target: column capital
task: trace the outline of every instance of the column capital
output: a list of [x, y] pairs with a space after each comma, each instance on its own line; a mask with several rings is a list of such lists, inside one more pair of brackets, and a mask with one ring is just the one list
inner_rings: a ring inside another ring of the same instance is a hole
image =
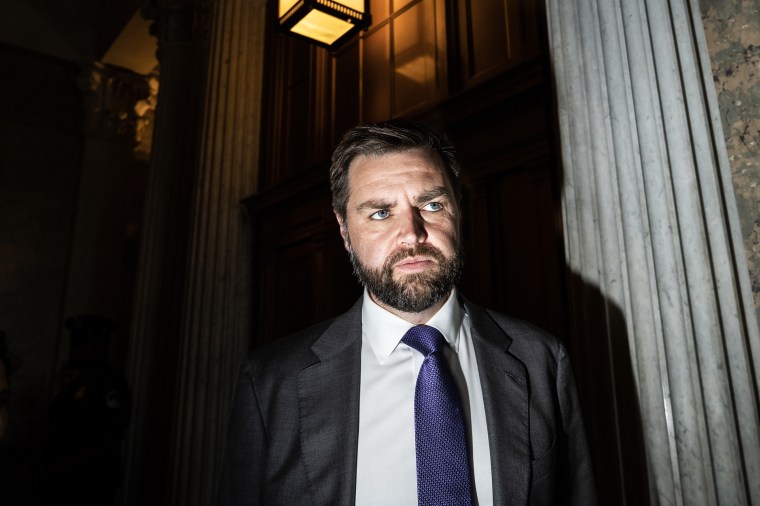
[[85, 130], [88, 135], [103, 137], [131, 144], [136, 144], [136, 125], [138, 117], [135, 107], [138, 102], [150, 97], [150, 88], [147, 78], [126, 70], [93, 61], [80, 75], [79, 88], [82, 94], [85, 117]]
[[159, 43], [158, 57], [161, 61], [162, 52], [167, 46], [178, 45], [204, 45], [208, 37], [211, 13], [214, 0], [139, 0], [139, 6], [141, 14], [145, 19], [152, 20], [151, 34], [157, 37]]
[[147, 83], [149, 92], [147, 96], [140, 100], [135, 105], [136, 120], [135, 139], [136, 145], [134, 149], [137, 158], [148, 160], [150, 157], [152, 146], [153, 129], [155, 121], [155, 111], [157, 106], [159, 85], [159, 72], [154, 72], [147, 76]]

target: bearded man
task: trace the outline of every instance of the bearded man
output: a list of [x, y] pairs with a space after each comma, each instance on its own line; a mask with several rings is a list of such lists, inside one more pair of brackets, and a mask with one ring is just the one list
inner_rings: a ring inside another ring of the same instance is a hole
[[596, 504], [594, 481], [578, 400], [567, 354], [560, 342], [534, 326], [473, 304], [455, 290], [463, 265], [461, 248], [460, 169], [451, 146], [428, 126], [398, 120], [359, 126], [347, 132], [333, 154], [330, 175], [334, 211], [356, 275], [365, 288], [363, 297], [344, 315], [262, 347], [243, 361], [231, 414], [220, 485], [220, 504], [325, 505]]

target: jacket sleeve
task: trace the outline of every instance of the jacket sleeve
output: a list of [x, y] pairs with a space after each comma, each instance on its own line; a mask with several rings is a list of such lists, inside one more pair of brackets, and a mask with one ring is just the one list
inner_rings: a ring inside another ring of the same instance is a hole
[[555, 503], [564, 504], [583, 506], [592, 506], [598, 504], [593, 470], [579, 401], [570, 362], [564, 347], [560, 347], [558, 360], [557, 379], [558, 397], [564, 435], [561, 451], [558, 455], [555, 489]]
[[219, 483], [218, 506], [253, 505], [262, 504], [262, 486], [267, 443], [267, 438], [248, 360], [244, 360], [241, 366], [233, 400], [227, 431], [227, 440], [223, 456]]

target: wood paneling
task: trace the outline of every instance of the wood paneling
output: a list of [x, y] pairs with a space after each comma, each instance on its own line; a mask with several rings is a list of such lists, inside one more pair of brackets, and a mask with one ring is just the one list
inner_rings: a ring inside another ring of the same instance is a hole
[[458, 0], [457, 9], [459, 24], [458, 50], [461, 86], [469, 87], [536, 57], [540, 48], [539, 27], [537, 19], [538, 2], [531, 0]]
[[441, 76], [445, 71], [445, 39], [438, 37], [440, 24], [437, 18], [436, 0], [424, 0], [413, 5], [402, 13], [394, 20], [393, 41], [393, 115], [398, 116], [407, 114], [419, 108], [433, 105], [442, 95], [443, 90], [441, 86], [444, 81]]
[[360, 121], [360, 112], [359, 108], [360, 98], [360, 63], [358, 43], [354, 42], [334, 57], [334, 102], [332, 132], [332, 140], [338, 139], [342, 133]]
[[255, 305], [254, 344], [260, 344], [336, 315], [347, 309], [361, 293], [361, 288], [352, 275], [352, 270], [339, 233], [337, 223], [332, 212], [326, 178], [322, 177], [302, 179], [299, 183], [289, 187], [280, 187], [261, 193], [246, 200], [246, 205], [256, 224], [254, 257], [256, 288]]
[[393, 12], [389, 12], [384, 4], [381, 8], [382, 15], [376, 15], [373, 7], [373, 24], [360, 41], [362, 53], [362, 120], [374, 121], [407, 115], [431, 107], [446, 96], [447, 89], [446, 26], [445, 3], [441, 0], [411, 0], [404, 2], [393, 2]]
[[510, 52], [510, 33], [506, 28], [508, 24], [508, 1], [474, 2], [470, 0], [462, 0], [460, 4], [465, 14], [459, 18], [462, 25], [462, 32], [465, 36], [467, 52], [466, 51], [467, 77], [474, 77], [494, 67], [504, 64], [516, 56]]
[[558, 206], [558, 181], [550, 139], [551, 134], [549, 109], [550, 91], [544, 66], [537, 63], [501, 77], [447, 102], [444, 107], [422, 118], [433, 122], [438, 115], [447, 119], [443, 127], [454, 144], [463, 167], [466, 264], [461, 288], [475, 301], [532, 322], [560, 336], [565, 334], [565, 312], [563, 300], [561, 233]]
[[308, 166], [308, 149], [293, 150], [288, 147], [295, 145], [306, 147], [309, 143], [310, 133], [315, 129], [310, 125], [314, 118], [310, 113], [310, 83], [313, 79], [310, 62], [313, 49], [309, 44], [294, 38], [287, 38], [278, 34], [271, 34], [267, 41], [270, 49], [270, 57], [267, 63], [267, 74], [270, 76], [265, 86], [264, 111], [264, 129], [262, 148], [265, 162], [265, 166], [260, 175], [260, 186], [267, 187], [287, 179]]
[[362, 96], [362, 121], [381, 121], [391, 117], [390, 97], [391, 89], [390, 48], [391, 24], [386, 22], [365, 36], [362, 40], [362, 78], [361, 82]]
[[461, 288], [471, 298], [478, 302], [535, 323], [556, 335], [564, 335], [565, 319], [562, 304], [560, 273], [562, 258], [554, 226], [553, 186], [550, 167], [546, 163], [497, 174], [469, 184], [465, 212], [467, 218], [465, 239], [466, 257], [465, 276]]

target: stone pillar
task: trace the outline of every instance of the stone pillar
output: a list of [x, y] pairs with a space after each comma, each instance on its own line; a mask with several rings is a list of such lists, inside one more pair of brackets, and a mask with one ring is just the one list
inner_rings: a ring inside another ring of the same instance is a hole
[[129, 316], [123, 312], [123, 302], [130, 289], [124, 266], [130, 216], [130, 201], [141, 199], [130, 183], [144, 167], [135, 152], [137, 114], [134, 108], [139, 101], [149, 96], [149, 86], [146, 78], [126, 70], [95, 63], [83, 71], [80, 80], [84, 109], [85, 140], [77, 197], [77, 205], [67, 270], [63, 310], [61, 316], [57, 362], [58, 368], [68, 357], [68, 334], [63, 331], [65, 318], [78, 314], [95, 314], [108, 317], [121, 323], [119, 334], [127, 327]]
[[140, 246], [127, 371], [133, 397], [133, 412], [126, 444], [126, 471], [122, 492], [124, 504], [168, 504], [168, 483], [170, 475], [172, 424], [178, 363], [177, 352], [181, 331], [183, 294], [185, 287], [197, 160], [206, 65], [208, 9], [203, 0], [143, 0], [142, 15], [155, 21], [152, 30], [158, 35], [158, 54], [160, 65], [160, 80], [152, 143], [150, 170]]
[[67, 280], [64, 317], [84, 313], [96, 313], [118, 321], [122, 318], [119, 309], [122, 303], [120, 289], [121, 263], [126, 235], [126, 218], [124, 210], [131, 195], [124, 193], [129, 170], [134, 170], [136, 157], [134, 153], [137, 115], [134, 106], [149, 95], [148, 79], [128, 71], [96, 63], [85, 70], [80, 80], [85, 112], [85, 142], [75, 224]]
[[171, 504], [187, 506], [215, 503], [217, 477], [231, 399], [240, 361], [250, 344], [251, 293], [252, 289], [250, 229], [241, 200], [255, 192], [258, 170], [265, 13], [265, 0], [217, 0], [212, 16], [203, 126], [199, 141], [200, 153], [193, 194], [187, 279], [183, 297], [183, 317], [178, 349], [178, 371], [173, 423], [171, 474]]
[[[613, 448], [594, 447], [602, 503], [709, 505], [760, 504], [760, 423], [758, 419], [758, 379], [760, 372], [760, 335], [753, 305], [727, 157], [697, 0], [547, 0], [551, 56], [557, 91], [563, 167], [563, 205], [567, 263], [573, 279], [574, 335], [573, 345], [592, 441], [601, 441], [595, 432], [608, 431]], [[643, 459], [644, 475], [632, 480], [638, 457]], [[630, 442], [629, 427], [638, 427], [640, 442]], [[650, 493], [636, 499], [635, 488], [643, 483]]]

